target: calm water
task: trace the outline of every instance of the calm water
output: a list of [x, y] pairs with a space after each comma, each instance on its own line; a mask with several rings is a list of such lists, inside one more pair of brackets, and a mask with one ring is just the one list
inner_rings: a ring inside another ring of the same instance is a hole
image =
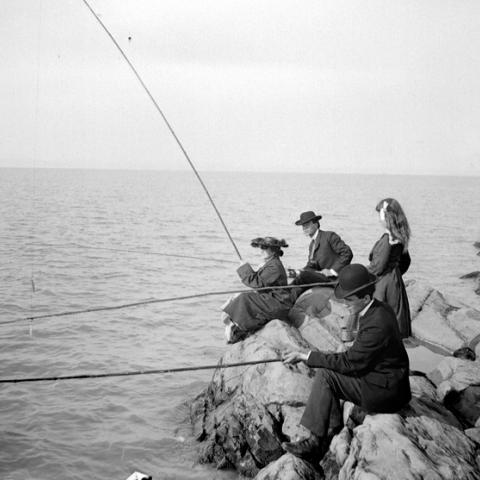
[[[235, 272], [236, 255], [197, 180], [190, 172], [158, 172], [31, 170], [0, 169], [1, 239], [0, 321], [69, 310], [128, 303], [148, 299], [241, 288]], [[230, 479], [236, 475], [195, 464], [195, 441], [191, 438], [186, 401], [205, 387], [213, 372], [202, 372], [50, 383], [0, 385], [1, 444], [0, 449], [0, 479], [78, 479], [93, 478], [124, 479], [136, 469], [152, 475], [156, 479]], [[283, 258], [286, 266], [303, 266], [308, 241], [293, 223], [300, 211], [313, 209], [323, 215], [322, 228], [336, 230], [353, 249], [355, 262], [366, 262], [368, 251], [381, 233], [373, 207], [384, 195], [398, 198], [406, 210], [414, 235], [411, 244], [412, 266], [406, 277], [425, 280], [442, 291], [480, 308], [471, 281], [458, 281], [458, 276], [480, 268], [480, 258], [471, 244], [480, 238], [478, 215], [480, 208], [480, 178], [208, 173], [202, 174], [244, 258], [255, 260], [255, 251], [248, 246], [251, 238], [268, 234], [286, 238], [290, 245]], [[38, 321], [30, 333], [28, 323], [0, 327], [0, 378], [194, 366], [215, 363], [225, 349], [218, 311], [227, 296], [213, 296], [192, 300]], [[206, 257], [209, 261], [146, 254], [142, 251]], [[87, 246], [132, 250], [128, 252], [83, 248]]]

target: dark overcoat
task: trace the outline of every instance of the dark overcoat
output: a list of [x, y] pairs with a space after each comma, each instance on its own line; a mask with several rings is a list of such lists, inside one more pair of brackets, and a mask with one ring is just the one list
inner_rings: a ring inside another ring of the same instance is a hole
[[340, 353], [327, 353], [312, 351], [309, 356], [307, 364], [312, 367], [323, 367], [345, 375], [359, 378], [361, 385], [361, 406], [369, 412], [390, 413], [397, 411], [410, 401], [411, 395], [409, 380], [409, 359], [400, 336], [396, 319], [392, 309], [384, 303], [375, 299], [363, 317], [359, 317], [359, 328], [357, 336], [352, 346], [347, 351]]
[[[272, 319], [287, 319], [288, 312], [292, 305], [290, 294], [288, 290], [278, 289], [273, 290], [245, 292], [235, 297], [224, 307], [224, 311], [230, 316], [233, 322], [239, 326], [242, 330], [254, 331], [260, 328]], [[287, 277], [285, 269], [282, 263], [278, 257], [274, 256], [269, 259], [256, 272], [248, 263], [241, 266], [236, 271], [245, 285], [254, 289], [272, 286], [283, 286], [287, 285]]]
[[339, 235], [332, 231], [325, 231], [319, 230], [313, 246], [309, 250], [309, 260], [305, 268], [315, 269], [313, 270], [332, 269], [338, 273], [347, 265], [351, 262], [353, 255], [352, 251], [348, 245], [341, 239]]
[[404, 338], [411, 336], [411, 318], [408, 298], [403, 280], [402, 275], [408, 268], [410, 263], [410, 257], [408, 252], [404, 252], [403, 244], [399, 243], [391, 244], [388, 233], [385, 233], [375, 244], [369, 256], [370, 263], [368, 267], [369, 271], [378, 277], [375, 289], [375, 298], [386, 303], [391, 306], [397, 318], [398, 323], [401, 336]]

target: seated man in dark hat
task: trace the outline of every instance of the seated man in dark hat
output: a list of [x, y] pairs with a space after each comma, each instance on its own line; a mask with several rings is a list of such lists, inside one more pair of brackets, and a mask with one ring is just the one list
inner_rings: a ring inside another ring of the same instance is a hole
[[[290, 277], [294, 278], [292, 284], [300, 285], [323, 282], [329, 282], [336, 279], [341, 270], [351, 262], [353, 255], [352, 251], [348, 245], [341, 239], [339, 235], [332, 231], [326, 231], [320, 230], [320, 223], [321, 215], [317, 215], [312, 211], [302, 212], [299, 219], [294, 224], [302, 226], [304, 234], [311, 238], [309, 249], [308, 261], [305, 267], [300, 270], [289, 269], [288, 273]], [[294, 296], [298, 297], [306, 288], [294, 289]]]
[[319, 461], [323, 455], [331, 435], [342, 427], [342, 415], [339, 399], [347, 400], [359, 406], [370, 413], [394, 413], [410, 402], [411, 394], [409, 380], [409, 360], [401, 339], [397, 321], [393, 311], [388, 305], [373, 298], [375, 278], [363, 265], [353, 264], [344, 268], [339, 275], [338, 284], [334, 292], [335, 297], [342, 300], [353, 313], [359, 313], [359, 331], [353, 344], [347, 351], [340, 353], [325, 353], [317, 351], [285, 353], [283, 361], [287, 363], [296, 363], [303, 360], [309, 367], [319, 367], [300, 423], [310, 431], [310, 436], [299, 441], [281, 444], [285, 450], [295, 455], [310, 461]]

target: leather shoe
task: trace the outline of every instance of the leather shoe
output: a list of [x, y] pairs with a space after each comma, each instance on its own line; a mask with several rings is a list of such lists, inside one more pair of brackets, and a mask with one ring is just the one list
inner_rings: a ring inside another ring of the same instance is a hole
[[313, 434], [308, 437], [302, 440], [294, 442], [285, 442], [281, 444], [284, 450], [300, 458], [311, 461], [320, 461], [322, 454], [322, 443], [320, 437]]

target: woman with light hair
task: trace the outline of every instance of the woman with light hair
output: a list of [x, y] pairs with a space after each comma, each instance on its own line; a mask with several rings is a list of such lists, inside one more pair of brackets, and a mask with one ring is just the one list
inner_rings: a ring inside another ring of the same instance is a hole
[[410, 264], [410, 257], [408, 248], [411, 232], [407, 218], [399, 202], [392, 198], [386, 198], [377, 203], [376, 210], [379, 215], [379, 220], [385, 231], [373, 247], [369, 256], [370, 263], [368, 267], [369, 271], [377, 276], [375, 291], [374, 297], [390, 305], [396, 315], [401, 336], [405, 339], [411, 335], [411, 319], [408, 298], [402, 276], [408, 269]]

